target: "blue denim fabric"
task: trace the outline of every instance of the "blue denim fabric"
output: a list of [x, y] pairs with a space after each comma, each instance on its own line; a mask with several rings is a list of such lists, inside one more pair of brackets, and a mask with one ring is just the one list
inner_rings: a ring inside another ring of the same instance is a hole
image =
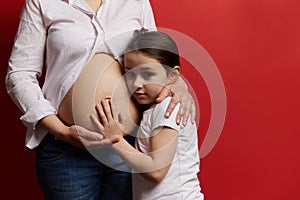
[[[132, 200], [131, 175], [126, 171], [120, 171], [105, 165], [100, 162], [88, 152], [84, 151], [66, 143], [56, 139], [48, 133], [42, 142], [36, 149], [36, 166], [38, 181], [46, 200]], [[123, 170], [128, 168], [126, 164], [115, 154], [111, 151], [113, 160], [115, 160], [119, 168]]]

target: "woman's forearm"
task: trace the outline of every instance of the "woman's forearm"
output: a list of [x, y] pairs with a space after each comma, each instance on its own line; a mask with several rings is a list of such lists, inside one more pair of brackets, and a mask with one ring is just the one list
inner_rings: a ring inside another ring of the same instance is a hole
[[66, 134], [69, 127], [64, 124], [57, 116], [53, 114], [54, 115], [49, 115], [45, 117], [39, 121], [39, 124], [46, 128], [48, 131], [56, 137], [58, 138], [62, 138], [62, 136]]
[[178, 81], [174, 84], [176, 84], [180, 87], [182, 87], [186, 89], [188, 89], [188, 87], [184, 80], [183, 80], [181, 76], [179, 76]]
[[[88, 148], [82, 141], [82, 140], [79, 135], [79, 131], [82, 129], [79, 130], [80, 127], [74, 125], [70, 126], [65, 125], [56, 115], [48, 115], [39, 121], [40, 125], [44, 126], [53, 136], [60, 140], [68, 143], [79, 148], [84, 149]], [[98, 138], [94, 139], [98, 141]]]

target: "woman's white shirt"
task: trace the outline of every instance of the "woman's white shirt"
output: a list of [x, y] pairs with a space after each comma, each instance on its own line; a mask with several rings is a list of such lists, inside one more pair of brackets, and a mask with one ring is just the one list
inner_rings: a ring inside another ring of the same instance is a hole
[[[20, 119], [24, 123], [27, 128], [26, 141], [26, 146], [31, 149], [36, 147], [47, 133], [47, 130], [40, 126], [36, 126], [38, 121], [44, 117], [51, 114], [57, 114], [57, 110], [60, 103], [83, 69], [95, 53], [102, 52], [111, 54], [118, 60], [130, 38], [133, 31], [142, 27], [150, 29], [155, 29], [155, 23], [151, 6], [149, 0], [102, 0], [102, 4], [97, 13], [94, 13], [84, 0], [53, 0], [49, 1], [37, 0], [26, 0], [25, 4], [22, 10], [20, 21], [14, 44], [9, 61], [9, 65], [6, 80], [6, 85], [8, 93], [24, 114]], [[39, 84], [38, 79], [41, 75], [45, 66], [46, 74], [42, 89]]]

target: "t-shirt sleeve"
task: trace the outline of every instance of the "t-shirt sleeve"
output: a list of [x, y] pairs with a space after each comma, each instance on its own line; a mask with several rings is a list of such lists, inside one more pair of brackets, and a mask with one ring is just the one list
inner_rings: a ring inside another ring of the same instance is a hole
[[159, 104], [157, 104], [153, 111], [152, 118], [151, 117], [152, 121], [151, 131], [152, 131], [160, 127], [168, 127], [178, 131], [180, 130], [180, 125], [177, 125], [176, 122], [176, 116], [179, 110], [179, 108], [180, 104], [177, 104], [170, 117], [168, 118], [165, 117], [166, 110], [170, 102], [171, 98], [169, 97], [166, 98], [166, 99]]

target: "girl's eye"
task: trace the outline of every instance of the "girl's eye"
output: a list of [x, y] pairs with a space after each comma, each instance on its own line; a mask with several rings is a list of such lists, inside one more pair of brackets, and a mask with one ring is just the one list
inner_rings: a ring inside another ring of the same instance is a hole
[[129, 72], [126, 73], [126, 78], [129, 79], [134, 79], [135, 78], [135, 74], [134, 73], [129, 71]]
[[143, 78], [147, 80], [148, 79], [150, 79], [153, 75], [153, 73], [149, 72], [143, 72], [142, 75]]

